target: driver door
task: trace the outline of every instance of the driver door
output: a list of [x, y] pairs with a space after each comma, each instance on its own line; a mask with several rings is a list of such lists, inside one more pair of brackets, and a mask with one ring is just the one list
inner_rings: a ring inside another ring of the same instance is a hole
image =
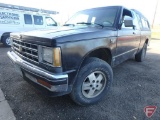
[[[123, 19], [128, 18], [134, 19], [134, 17], [131, 11], [126, 9], [124, 9], [123, 12], [121, 19], [122, 17], [122, 23], [121, 29], [118, 30], [117, 45], [116, 51], [115, 62], [116, 65], [124, 61], [133, 56], [135, 52], [136, 52], [138, 48], [137, 43], [137, 39], [140, 39], [140, 32], [136, 32], [138, 31], [134, 28], [136, 27], [125, 27], [124, 22], [124, 20]], [[139, 36], [139, 38], [136, 37]]]

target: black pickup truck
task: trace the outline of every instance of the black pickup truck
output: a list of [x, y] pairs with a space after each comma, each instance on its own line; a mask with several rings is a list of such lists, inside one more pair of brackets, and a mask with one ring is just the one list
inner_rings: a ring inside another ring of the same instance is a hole
[[112, 67], [117, 65], [126, 60], [134, 56], [136, 61], [141, 62], [144, 60], [146, 54], [147, 46], [149, 43], [151, 33], [149, 23], [148, 21], [141, 13], [134, 9], [130, 10], [122, 6], [111, 6], [107, 7], [102, 7], [89, 9], [78, 12], [72, 17], [70, 19], [64, 26], [49, 30], [43, 30], [20, 33], [15, 33], [11, 34], [12, 50], [7, 53], [12, 62], [13, 62], [16, 69], [23, 78], [37, 88], [46, 95], [53, 96], [58, 96], [66, 94], [70, 94], [71, 98], [80, 105], [89, 105], [98, 102], [108, 91], [112, 81], [113, 77]]

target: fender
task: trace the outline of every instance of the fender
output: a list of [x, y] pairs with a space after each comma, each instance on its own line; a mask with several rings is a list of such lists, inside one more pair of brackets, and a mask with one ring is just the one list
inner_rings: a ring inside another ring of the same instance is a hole
[[[80, 62], [80, 64], [78, 66], [77, 70], [75, 74], [71, 74], [74, 75], [73, 80], [71, 83], [71, 85], [74, 85], [76, 78], [83, 64], [88, 56], [92, 53], [97, 51], [101, 49], [102, 51], [102, 49], [106, 49], [109, 50], [110, 54], [111, 59], [110, 57], [111, 61], [111, 66], [112, 64], [112, 53], [111, 48], [107, 47], [100, 47], [96, 48], [92, 50], [85, 54]], [[107, 55], [107, 54], [106, 53], [106, 55]]]

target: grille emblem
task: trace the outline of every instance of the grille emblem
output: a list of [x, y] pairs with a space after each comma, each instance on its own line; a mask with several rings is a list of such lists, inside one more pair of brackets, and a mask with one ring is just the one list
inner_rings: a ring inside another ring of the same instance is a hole
[[19, 34], [18, 39], [22, 39], [22, 35], [20, 35]]

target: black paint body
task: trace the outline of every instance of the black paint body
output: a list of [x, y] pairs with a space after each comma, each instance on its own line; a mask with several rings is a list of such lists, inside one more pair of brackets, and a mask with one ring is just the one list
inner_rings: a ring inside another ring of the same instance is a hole
[[[60, 68], [50, 68], [49, 66], [45, 66], [41, 64], [37, 65], [40, 66], [54, 73], [60, 73], [58, 74], [68, 73], [69, 77], [69, 85], [72, 86], [79, 69], [84, 60], [88, 57], [89, 54], [93, 52], [103, 48], [110, 52], [111, 56], [111, 66], [115, 66], [131, 57], [141, 50], [146, 40], [149, 40], [151, 32], [150, 29], [142, 29], [144, 28], [136, 29], [125, 29], [121, 28], [120, 23], [123, 9], [127, 9], [121, 6], [112, 6], [119, 9], [118, 10], [115, 23], [113, 27], [89, 26], [70, 26], [58, 27], [54, 29], [50, 30], [42, 30], [23, 33], [20, 33], [21, 37], [22, 37], [21, 40], [32, 43], [45, 46], [52, 47], [57, 47], [57, 46], [61, 48], [62, 63], [62, 67]], [[17, 37], [17, 35], [19, 36], [19, 32], [18, 34], [13, 34], [12, 33], [12, 37]], [[142, 14], [136, 11], [135, 12], [146, 19]]]

